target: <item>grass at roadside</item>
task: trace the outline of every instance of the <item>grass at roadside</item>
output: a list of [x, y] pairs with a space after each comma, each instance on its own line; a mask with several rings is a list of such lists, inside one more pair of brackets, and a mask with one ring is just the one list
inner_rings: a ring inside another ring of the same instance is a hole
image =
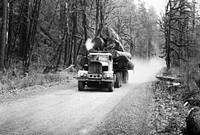
[[154, 129], [153, 132], [154, 135], [183, 135], [185, 134], [186, 122], [185, 122], [188, 115], [189, 107], [184, 106], [184, 103], [190, 99], [196, 100], [195, 99], [196, 96], [198, 100], [199, 98], [199, 88], [198, 88], [196, 83], [195, 82], [195, 76], [199, 75], [195, 68], [188, 74], [188, 71], [182, 68], [172, 68], [171, 70], [167, 72], [167, 75], [173, 77], [177, 77], [181, 79], [181, 83], [180, 87], [173, 87], [169, 85], [169, 82], [165, 81], [157, 81], [155, 84], [154, 92], [155, 104], [155, 112], [153, 116], [154, 121], [153, 122]]
[[153, 121], [152, 124], [154, 128], [153, 127], [152, 134], [155, 135], [183, 135], [183, 131], [186, 125], [185, 124], [185, 118], [187, 115], [187, 111], [188, 111], [186, 107], [184, 107], [184, 102], [182, 101], [182, 97], [183, 89], [171, 90], [169, 88], [167, 83], [165, 82], [156, 83], [158, 82], [155, 83], [154, 92], [154, 98], [155, 104], [154, 113], [152, 116]]
[[104, 118], [103, 122], [102, 122], [89, 134], [96, 135], [150, 135], [151, 130], [152, 127], [150, 123], [152, 122], [151, 117], [154, 108], [153, 95], [151, 83], [143, 83], [135, 87], [133, 85], [133, 88], [131, 92], [127, 94], [117, 106]]
[[24, 77], [20, 76], [21, 75], [13, 76], [13, 75], [11, 71], [5, 74], [1, 74], [0, 77], [0, 96], [4, 96], [9, 94], [10, 95], [15, 95], [21, 91], [21, 89], [25, 89], [29, 87], [38, 86], [44, 86], [48, 84], [59, 82], [67, 82], [71, 79], [73, 79], [76, 73], [74, 72], [70, 72], [66, 71], [54, 73], [43, 74], [39, 72], [35, 71], [32, 71], [28, 76]]

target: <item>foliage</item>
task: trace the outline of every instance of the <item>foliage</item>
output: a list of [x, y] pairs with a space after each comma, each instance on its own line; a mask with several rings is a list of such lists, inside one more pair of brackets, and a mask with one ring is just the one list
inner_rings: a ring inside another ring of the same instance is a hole
[[160, 21], [161, 31], [163, 32], [165, 40], [165, 43], [163, 47], [163, 55], [166, 59], [168, 69], [169, 68], [175, 66], [182, 66], [187, 65], [192, 63], [189, 62], [197, 57], [198, 57], [198, 46], [196, 41], [197, 39], [196, 35], [193, 33], [196, 33], [196, 27], [198, 26], [195, 21], [197, 17], [195, 12], [196, 10], [195, 3], [188, 2], [187, 0], [174, 0], [176, 1], [169, 0], [167, 4], [165, 13], [162, 18], [161, 23]]
[[[0, 93], [1, 97], [3, 95], [11, 94], [15, 95], [18, 92], [22, 90], [20, 89], [25, 89], [29, 87], [36, 86], [41, 86], [57, 82], [63, 82], [69, 81], [70, 78], [69, 78], [70, 73], [66, 72], [61, 74], [56, 73], [52, 74], [53, 73], [46, 74], [42, 74], [39, 72], [34, 71], [30, 73], [30, 76], [25, 77], [21, 76], [17, 77], [18, 76], [13, 76], [13, 74], [12, 69], [5, 74], [1, 74], [0, 83]], [[68, 73], [69, 75], [67, 75]]]
[[157, 21], [158, 17], [155, 12], [155, 9], [151, 6], [148, 10], [144, 2], [140, 2], [139, 5], [135, 5], [133, 1], [128, 0], [124, 1], [120, 1], [117, 1], [116, 6], [117, 8], [115, 9], [110, 17], [112, 21], [110, 24], [116, 31], [119, 35], [126, 49], [133, 55], [139, 57], [145, 58], [149, 58], [156, 54], [156, 49], [158, 45], [158, 32]]
[[[140, 2], [139, 6], [135, 5], [134, 1], [128, 0], [124, 1], [118, 0], [101, 0], [74, 0], [76, 1], [62, 0], [57, 1], [53, 0], [45, 1], [37, 0], [20, 0], [18, 1], [8, 1], [9, 6], [5, 6], [8, 11], [6, 21], [7, 19], [7, 27], [3, 34], [7, 40], [5, 49], [1, 51], [5, 53], [4, 64], [6, 65], [1, 64], [4, 68], [8, 69], [17, 63], [21, 63], [23, 68], [24, 74], [28, 73], [30, 65], [36, 63], [42, 66], [52, 66], [57, 69], [60, 66], [68, 67], [72, 64], [76, 64], [76, 59], [80, 48], [85, 42], [88, 37], [93, 37], [97, 36], [102, 27], [106, 25], [114, 28], [121, 38], [121, 40], [125, 46], [127, 51], [131, 52], [133, 55], [148, 58], [155, 54], [155, 46], [157, 38], [157, 26], [156, 24], [157, 18], [154, 8], [147, 9], [144, 2]], [[0, 7], [4, 7], [2, 3]]]
[[[153, 7], [147, 8], [144, 2], [140, 2], [140, 5], [135, 5], [134, 1], [130, 0], [123, 1], [121, 0], [76, 0], [72, 1], [68, 0], [3, 0], [0, 4], [0, 22], [2, 33], [0, 34], [0, 38], [2, 42], [0, 45], [1, 49], [0, 58], [0, 71], [2, 71], [1, 80], [1, 91], [10, 90], [17, 88], [23, 88], [35, 85], [42, 85], [54, 81], [58, 81], [59, 77], [52, 75], [42, 75], [41, 73], [45, 71], [64, 69], [72, 65], [77, 65], [77, 56], [81, 53], [80, 49], [88, 38], [94, 38], [98, 35], [103, 26], [108, 26], [113, 28], [120, 37], [121, 42], [125, 45], [126, 51], [130, 52], [133, 56], [138, 56], [144, 58], [149, 58], [153, 56], [158, 45], [158, 28], [156, 23], [158, 18]], [[3, 12], [4, 10], [9, 12]]]
[[167, 83], [165, 82], [160, 82], [155, 82], [154, 94], [155, 98], [155, 104], [156, 102], [155, 108], [155, 112], [152, 116], [153, 120], [154, 119], [152, 123], [151, 123], [154, 127], [154, 129], [151, 134], [156, 135], [183, 135], [184, 129], [186, 125], [185, 122], [185, 117], [187, 116], [187, 112], [188, 110], [184, 107], [182, 99], [181, 99], [183, 91], [182, 90], [184, 89], [176, 89], [170, 90]]

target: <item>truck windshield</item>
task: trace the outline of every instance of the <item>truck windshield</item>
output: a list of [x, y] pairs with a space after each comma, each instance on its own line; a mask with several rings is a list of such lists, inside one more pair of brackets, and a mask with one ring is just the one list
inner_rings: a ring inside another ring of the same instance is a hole
[[91, 60], [89, 61], [94, 61], [107, 62], [109, 61], [109, 56], [105, 55], [90, 55], [89, 59]]

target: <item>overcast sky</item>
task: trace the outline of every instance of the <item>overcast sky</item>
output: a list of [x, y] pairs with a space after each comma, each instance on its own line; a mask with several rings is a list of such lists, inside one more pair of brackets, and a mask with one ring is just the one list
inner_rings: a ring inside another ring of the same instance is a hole
[[[143, 0], [141, 1], [145, 1], [146, 4], [147, 2], [147, 6], [151, 6], [152, 5], [155, 9], [158, 15], [160, 15], [160, 13], [164, 13], [165, 8], [167, 3], [169, 0]], [[200, 0], [194, 0], [198, 3], [197, 4], [196, 8], [200, 8], [199, 4], [200, 6]], [[137, 3], [138, 0], [133, 0]], [[190, 2], [192, 2], [192, 0], [187, 0]]]
[[[168, 0], [142, 0], [145, 1], [145, 4], [146, 2], [148, 6], [153, 6], [156, 10], [157, 14], [160, 15], [160, 12], [164, 12], [165, 7]], [[136, 4], [138, 0], [135, 0]]]
[[157, 14], [160, 14], [161, 10], [163, 12], [165, 9], [165, 5], [166, 7], [167, 0], [143, 0], [150, 5], [154, 6], [154, 7], [156, 10]]

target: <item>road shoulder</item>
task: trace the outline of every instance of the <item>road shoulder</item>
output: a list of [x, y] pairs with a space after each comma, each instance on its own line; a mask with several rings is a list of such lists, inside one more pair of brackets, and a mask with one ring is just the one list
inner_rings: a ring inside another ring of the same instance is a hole
[[151, 122], [152, 122], [151, 117], [154, 110], [154, 104], [152, 87], [152, 83], [142, 83], [136, 87], [131, 90], [123, 99], [107, 116], [102, 123], [98, 125], [90, 134], [98, 135], [107, 134], [113, 135], [118, 134], [134, 135], [135, 134], [148, 134], [150, 133], [152, 129]]

